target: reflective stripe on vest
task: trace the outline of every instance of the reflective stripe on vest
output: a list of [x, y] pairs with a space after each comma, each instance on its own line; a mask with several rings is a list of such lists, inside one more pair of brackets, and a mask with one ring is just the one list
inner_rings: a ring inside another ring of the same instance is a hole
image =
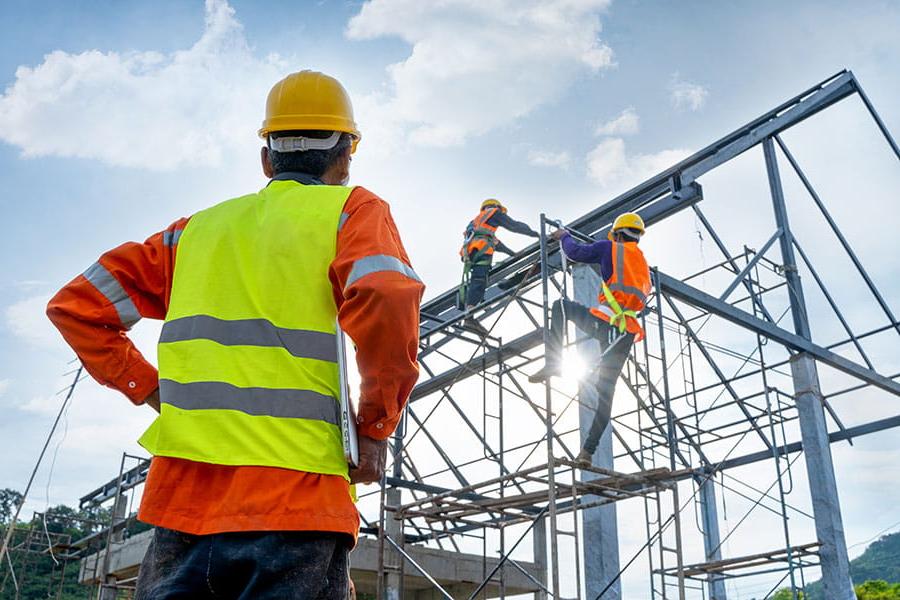
[[337, 362], [336, 338], [334, 334], [316, 331], [297, 330], [277, 327], [265, 319], [250, 319], [226, 321], [205, 315], [189, 316], [165, 322], [159, 342], [164, 343], [201, 339], [211, 340], [225, 346], [250, 346], [283, 347], [294, 356]]
[[644, 308], [647, 296], [651, 288], [649, 270], [645, 258], [636, 243], [626, 243], [612, 242], [613, 261], [613, 271], [608, 281], [603, 281], [598, 299], [601, 307], [608, 310], [591, 309], [592, 313], [606, 321], [621, 332], [627, 331], [636, 335], [638, 341], [643, 338], [643, 331], [637, 320], [640, 311]]
[[487, 223], [499, 209], [495, 208], [489, 208], [480, 212], [476, 218], [472, 223], [474, 236], [485, 235], [493, 235], [498, 228]]
[[170, 303], [159, 346], [161, 414], [139, 441], [153, 455], [175, 457], [215, 464], [269, 466], [348, 477], [342, 448], [339, 416], [335, 326], [336, 310], [328, 271], [336, 253], [336, 239], [350, 187], [317, 185], [307, 186], [290, 180], [275, 180], [258, 193], [230, 200], [192, 216], [179, 238]]
[[496, 235], [497, 227], [491, 226], [488, 222], [496, 213], [499, 209], [495, 207], [482, 210], [479, 214], [470, 224], [472, 230], [465, 248], [465, 253], [470, 254], [477, 251], [482, 256], [490, 256], [494, 253], [496, 244]]
[[[625, 246], [621, 243], [613, 243], [614, 260], [613, 275], [609, 284], [610, 291], [618, 291], [635, 296], [639, 299], [642, 308], [646, 301], [646, 293], [640, 288], [622, 283], [621, 279], [625, 276]], [[649, 275], [646, 280], [649, 281]]]

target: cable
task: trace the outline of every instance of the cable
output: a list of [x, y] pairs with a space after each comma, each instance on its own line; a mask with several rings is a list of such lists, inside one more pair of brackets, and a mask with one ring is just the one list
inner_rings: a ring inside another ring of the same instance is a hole
[[891, 525], [880, 531], [876, 534], [867, 540], [848, 546], [848, 550], [855, 547], [865, 544], [867, 544], [878, 538], [883, 534], [888, 531], [896, 527], [900, 526], [900, 521]]
[[[43, 530], [48, 544], [48, 552], [56, 566], [60, 564], [55, 555], [47, 524], [47, 516], [50, 506], [50, 487], [59, 449], [66, 439], [68, 430], [68, 413], [71, 403], [65, 403], [63, 411], [63, 433], [55, 447], [49, 468], [45, 489], [45, 509], [42, 515]], [[77, 376], [75, 382], [77, 383], [78, 379]]]
[[73, 394], [83, 369], [83, 365], [77, 369], [74, 380], [70, 386], [41, 451], [22, 496], [22, 498], [11, 520], [2, 544], [0, 548], [0, 562], [6, 555], [8, 558], [8, 550], [10, 541], [17, 521], [21, 511], [24, 505], [44, 456], [59, 423]]

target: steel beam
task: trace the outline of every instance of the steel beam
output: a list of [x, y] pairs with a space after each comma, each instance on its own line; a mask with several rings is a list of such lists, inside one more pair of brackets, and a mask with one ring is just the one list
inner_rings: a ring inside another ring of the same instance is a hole
[[775, 136], [776, 141], [809, 194], [854, 265], [890, 322], [899, 334], [900, 328], [892, 311], [847, 240], [840, 230], [809, 180], [790, 151], [781, 139]]
[[[838, 490], [832, 461], [822, 396], [815, 360], [805, 351], [791, 357], [791, 367], [805, 460], [818, 542], [824, 594], [829, 599], [852, 600], [856, 597], [850, 575], [850, 565], [842, 521]], [[811, 331], [801, 281], [794, 254], [794, 245], [777, 164], [777, 158], [773, 140], [769, 137], [764, 140], [763, 146], [776, 223], [782, 232], [781, 247], [785, 274], [788, 284], [790, 305], [796, 334], [803, 339], [811, 340]]]
[[[660, 214], [657, 220], [675, 213], [701, 199], [694, 187], [697, 178], [748, 150], [769, 136], [776, 135], [847, 97], [861, 91], [852, 73], [844, 70], [820, 82], [655, 176], [611, 200], [593, 211], [571, 223], [572, 227], [589, 234], [598, 233], [610, 224], [615, 216], [621, 212], [638, 210], [647, 219], [642, 209], [657, 204], [667, 204], [664, 214]], [[532, 244], [519, 253], [495, 267], [491, 272], [490, 281], [492, 287], [501, 279], [538, 261], [539, 244]], [[422, 310], [434, 319], [421, 331], [426, 334], [441, 326], [442, 315], [455, 307], [456, 290], [449, 290], [423, 306]]]
[[659, 272], [660, 291], [702, 310], [706, 311], [799, 352], [806, 352], [824, 364], [857, 378], [867, 383], [896, 395], [900, 396], [900, 383], [839, 355], [802, 337], [752, 315], [679, 280]]
[[516, 339], [497, 348], [493, 348], [478, 356], [462, 364], [452, 368], [416, 385], [410, 396], [410, 403], [474, 375], [479, 375], [483, 370], [497, 365], [500, 361], [501, 357], [507, 359], [512, 356], [521, 354], [540, 345], [543, 339], [543, 331], [539, 329], [528, 333]]
[[[888, 418], [829, 434], [829, 444], [847, 440], [893, 428], [900, 427], [900, 415]], [[744, 466], [772, 458], [772, 452], [767, 450], [727, 459], [714, 465], [716, 470], [727, 470]], [[776, 447], [775, 452], [779, 455], [786, 455], [802, 451], [803, 447], [801, 442], [795, 442]]]

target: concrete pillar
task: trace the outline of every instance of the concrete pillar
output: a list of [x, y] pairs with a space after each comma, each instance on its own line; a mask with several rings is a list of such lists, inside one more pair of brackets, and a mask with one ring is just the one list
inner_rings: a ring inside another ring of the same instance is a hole
[[798, 354], [792, 358], [791, 363], [803, 450], [812, 501], [821, 565], [824, 597], [837, 600], [852, 600], [856, 599], [850, 574], [850, 567], [828, 434], [815, 360], [807, 354]]
[[[815, 361], [809, 354], [801, 353], [792, 357], [791, 362], [795, 400], [798, 410], [802, 444], [808, 477], [820, 555], [824, 597], [836, 600], [854, 600], [855, 596], [849, 570], [849, 562], [825, 418], [823, 403]], [[788, 286], [794, 328], [797, 335], [812, 339], [801, 282], [794, 254], [793, 240], [782, 189], [774, 145], [770, 137], [762, 142], [777, 226], [782, 230], [780, 242], [785, 276]]]
[[[707, 478], [708, 474], [704, 474], [699, 481], [700, 491], [701, 514], [706, 561], [709, 562], [721, 560], [721, 542], [718, 519], [715, 487], [715, 483], [712, 478]], [[709, 600], [726, 600], [725, 580], [720, 576], [710, 575], [708, 579]]]
[[[583, 523], [581, 545], [583, 549], [586, 598], [595, 598], [620, 571], [616, 507], [614, 503], [605, 505], [580, 511]], [[574, 300], [587, 306], [595, 306], [601, 278], [592, 268], [577, 264], [573, 269], [574, 288]], [[596, 390], [593, 385], [581, 385], [579, 391], [581, 403], [579, 407], [579, 421], [582, 441], [587, 437], [598, 401]], [[599, 467], [613, 469], [612, 425], [604, 433], [592, 458], [592, 464]], [[578, 344], [578, 351], [588, 368], [593, 368], [601, 353], [599, 343], [594, 340]], [[617, 580], [602, 596], [602, 600], [621, 600], [621, 582]], [[587, 336], [576, 329], [576, 339], [581, 340]], [[588, 496], [584, 499], [589, 503], [592, 497]], [[597, 476], [589, 474], [588, 480]]]

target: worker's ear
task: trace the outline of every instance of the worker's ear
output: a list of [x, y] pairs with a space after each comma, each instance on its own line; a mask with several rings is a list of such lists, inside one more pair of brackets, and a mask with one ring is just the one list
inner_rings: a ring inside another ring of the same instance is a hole
[[274, 170], [272, 165], [268, 147], [264, 146], [261, 149], [261, 163], [263, 172], [266, 177], [271, 179], [274, 175]]
[[349, 146], [345, 151], [341, 161], [340, 162], [342, 170], [341, 173], [341, 180], [345, 185], [349, 181], [350, 173], [350, 165], [352, 161], [351, 150]]
[[349, 146], [340, 157], [323, 175], [323, 182], [333, 185], [347, 185], [350, 176], [351, 150]]

